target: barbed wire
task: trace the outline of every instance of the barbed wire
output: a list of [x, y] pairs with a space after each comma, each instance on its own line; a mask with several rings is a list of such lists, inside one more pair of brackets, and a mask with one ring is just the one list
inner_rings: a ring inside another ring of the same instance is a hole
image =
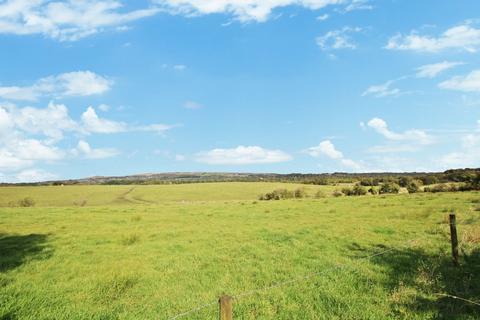
[[437, 293], [434, 295], [442, 296], [454, 299], [459, 300], [470, 303], [471, 304], [475, 305], [480, 306], [480, 302], [476, 302], [468, 299], [456, 296], [448, 294], [441, 293]]
[[[340, 269], [348, 267], [347, 263], [343, 263], [325, 269], [321, 271], [312, 273], [299, 277], [294, 278], [286, 281], [280, 282], [260, 288], [255, 289], [240, 293], [232, 296], [232, 298], [236, 300], [262, 292], [265, 292], [270, 290], [306, 280], [313, 278], [326, 273], [333, 270]], [[168, 318], [168, 320], [174, 320], [197, 312], [213, 305], [218, 304], [218, 300], [214, 301], [216, 302], [212, 302], [201, 305], [189, 310]], [[355, 262], [365, 260], [391, 252], [397, 250], [396, 248], [391, 248], [369, 255], [355, 259]], [[407, 243], [411, 245], [416, 241], [421, 240], [418, 238], [413, 240], [409, 240]]]
[[218, 304], [218, 300], [214, 301], [216, 302], [212, 302], [201, 305], [194, 308], [190, 310], [183, 312], [167, 319], [171, 320], [174, 320], [197, 312], [201, 310], [216, 304]]

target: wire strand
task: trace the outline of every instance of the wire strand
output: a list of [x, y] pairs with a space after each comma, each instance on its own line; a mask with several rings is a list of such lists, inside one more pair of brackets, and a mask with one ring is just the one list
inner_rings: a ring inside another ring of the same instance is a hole
[[448, 294], [438, 293], [435, 295], [442, 296], [454, 299], [459, 300], [470, 303], [471, 304], [478, 306], [480, 306], [480, 302], [476, 302], [471, 300], [456, 296]]

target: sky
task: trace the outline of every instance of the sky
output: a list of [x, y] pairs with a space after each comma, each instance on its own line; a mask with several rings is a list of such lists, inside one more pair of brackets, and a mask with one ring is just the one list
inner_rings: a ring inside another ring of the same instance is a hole
[[480, 167], [480, 2], [476, 0], [160, 0], [4, 0], [0, 0], [0, 182], [25, 182], [86, 177], [99, 175], [108, 176], [158, 172], [266, 172], [286, 173], [440, 171], [452, 168]]

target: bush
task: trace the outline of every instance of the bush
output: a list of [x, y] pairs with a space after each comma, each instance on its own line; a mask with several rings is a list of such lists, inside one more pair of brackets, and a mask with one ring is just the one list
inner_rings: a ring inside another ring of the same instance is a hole
[[344, 195], [342, 191], [338, 190], [336, 190], [331, 194], [335, 197], [340, 197]]
[[449, 192], [464, 191], [468, 191], [463, 189], [465, 188], [463, 187], [457, 187], [457, 186], [453, 184], [449, 184], [443, 183], [442, 184], [438, 184], [431, 187], [425, 187], [424, 191], [427, 192], [437, 193], [440, 192]]
[[408, 176], [403, 176], [399, 178], [398, 184], [402, 187], [403, 187], [407, 188], [413, 181], [414, 180], [410, 177]]
[[357, 184], [352, 188], [344, 188], [342, 189], [342, 193], [348, 196], [357, 196], [366, 195], [367, 193], [367, 189], [359, 184]]
[[407, 189], [409, 193], [415, 193], [419, 191], [420, 189], [420, 184], [415, 180], [411, 180], [406, 186]]
[[299, 188], [294, 191], [294, 197], [297, 198], [305, 198], [307, 195], [306, 190], [303, 188]]
[[35, 200], [30, 197], [26, 197], [18, 201], [18, 205], [21, 207], [31, 207], [35, 206]]
[[292, 191], [285, 189], [277, 189], [272, 192], [267, 193], [259, 196], [259, 200], [267, 200], [265, 201], [272, 200], [290, 199], [295, 198], [303, 198], [307, 196], [307, 194], [304, 188], [299, 188], [294, 191]]
[[397, 184], [392, 182], [383, 183], [379, 190], [380, 195], [381, 194], [392, 193], [399, 193], [400, 189], [400, 186]]
[[373, 195], [377, 195], [378, 193], [378, 191], [374, 188], [372, 187], [368, 189], [368, 192]]

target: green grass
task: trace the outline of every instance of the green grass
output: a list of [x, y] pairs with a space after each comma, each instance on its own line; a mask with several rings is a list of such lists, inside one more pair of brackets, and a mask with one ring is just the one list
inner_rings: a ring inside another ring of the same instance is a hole
[[[166, 319], [205, 303], [213, 302], [222, 294], [234, 295], [316, 272], [323, 272], [315, 277], [241, 298], [234, 302], [234, 317], [238, 319], [479, 319], [480, 307], [439, 295], [445, 293], [476, 301], [480, 301], [480, 212], [476, 210], [480, 193], [454, 193], [351, 197], [272, 201], [256, 201], [257, 195], [282, 186], [294, 189], [296, 185], [257, 183], [217, 183], [163, 186], [101, 186], [0, 188], [0, 205], [28, 196], [35, 200], [36, 208], [0, 207], [0, 319]], [[461, 250], [461, 268], [453, 268], [451, 261], [446, 218], [452, 208], [458, 212], [458, 227]], [[214, 305], [180, 319], [216, 319], [219, 313]], [[335, 188], [310, 186], [308, 190], [311, 196], [319, 189], [329, 192]], [[368, 259], [360, 258], [390, 249], [396, 249]], [[74, 205], [80, 198], [88, 201], [84, 206]]]

